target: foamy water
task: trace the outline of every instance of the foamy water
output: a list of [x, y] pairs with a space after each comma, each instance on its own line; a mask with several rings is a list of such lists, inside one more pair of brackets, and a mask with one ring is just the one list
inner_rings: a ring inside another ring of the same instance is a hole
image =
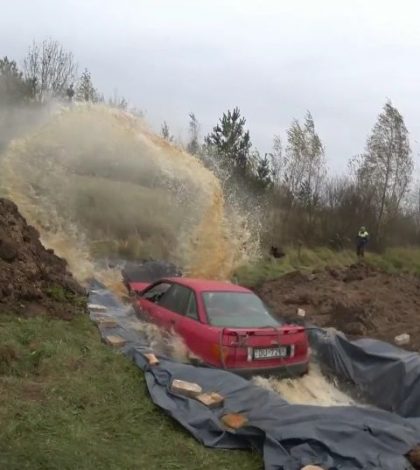
[[[301, 404], [323, 406], [338, 406], [353, 405], [357, 403], [349, 396], [342, 392], [334, 382], [323, 375], [318, 364], [314, 362], [311, 363], [309, 373], [304, 376], [297, 378], [280, 379], [275, 377], [267, 378], [256, 376], [252, 378], [252, 382], [256, 385], [279, 394], [284, 399], [292, 404]], [[200, 359], [190, 351], [181, 337], [174, 332], [168, 332], [161, 329], [155, 325], [137, 320], [131, 322], [129, 326], [137, 331], [141, 331], [145, 336], [150, 347], [157, 355], [161, 354], [165, 356], [181, 362], [195, 362]]]
[[317, 363], [311, 363], [309, 373], [301, 377], [297, 378], [278, 379], [274, 377], [268, 378], [257, 376], [252, 379], [254, 384], [277, 393], [288, 402], [294, 404], [302, 404], [322, 406], [339, 406], [356, 404], [353, 399], [341, 391], [333, 381], [331, 381], [323, 375], [319, 366]]

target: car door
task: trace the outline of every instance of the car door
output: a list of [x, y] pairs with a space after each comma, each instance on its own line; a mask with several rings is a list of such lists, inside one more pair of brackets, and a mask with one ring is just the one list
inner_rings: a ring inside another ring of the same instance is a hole
[[189, 288], [175, 283], [173, 286], [163, 298], [160, 304], [167, 312], [167, 316], [169, 328], [173, 328], [183, 339], [188, 348], [197, 355], [206, 360], [209, 352], [208, 335], [207, 333], [208, 327], [199, 320], [198, 304], [195, 292]]
[[159, 303], [172, 286], [172, 284], [166, 281], [162, 281], [152, 286], [143, 293], [139, 299], [138, 302], [140, 309], [139, 313], [143, 316], [148, 320], [152, 321], [158, 325], [158, 326], [165, 327], [166, 318], [165, 313], [160, 307]]
[[189, 291], [190, 290], [178, 284], [174, 283], [171, 287], [158, 302], [158, 308], [160, 311], [160, 316], [163, 320], [162, 326], [169, 330], [173, 329], [178, 332], [178, 326], [187, 307]]

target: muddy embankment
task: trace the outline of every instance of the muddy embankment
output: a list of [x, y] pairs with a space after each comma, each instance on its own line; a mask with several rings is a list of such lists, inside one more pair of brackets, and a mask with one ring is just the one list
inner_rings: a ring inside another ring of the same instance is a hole
[[344, 269], [328, 268], [310, 273], [293, 272], [277, 280], [267, 282], [256, 290], [272, 309], [275, 314], [287, 319], [296, 319], [297, 308], [305, 309], [307, 321], [321, 327], [333, 327], [344, 332], [351, 338], [370, 337], [390, 342], [394, 341], [395, 336], [404, 333], [410, 334], [411, 342], [403, 348], [420, 352], [420, 279], [413, 276], [389, 274], [361, 262]]
[[64, 319], [70, 319], [79, 311], [82, 306], [85, 291], [75, 280], [67, 268], [66, 261], [56, 256], [52, 250], [45, 249], [41, 243], [36, 229], [26, 223], [25, 219], [20, 215], [15, 204], [8, 199], [0, 198], [0, 313], [13, 313], [28, 316], [41, 314]]

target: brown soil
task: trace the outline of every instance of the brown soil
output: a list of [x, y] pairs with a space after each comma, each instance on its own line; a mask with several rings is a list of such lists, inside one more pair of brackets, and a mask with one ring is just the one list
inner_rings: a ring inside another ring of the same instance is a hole
[[78, 299], [86, 293], [74, 279], [68, 270], [64, 260], [56, 256], [52, 250], [48, 250], [43, 247], [39, 239], [39, 233], [32, 227], [27, 224], [25, 220], [19, 213], [16, 205], [9, 200], [0, 198], [0, 313], [11, 313], [28, 316], [39, 315], [46, 315], [70, 320], [76, 312], [81, 310], [74, 304], [79, 304]]
[[345, 269], [330, 268], [309, 274], [298, 272], [293, 272], [275, 281], [267, 282], [256, 291], [278, 315], [289, 320], [296, 320], [297, 307], [305, 310], [307, 322], [323, 327], [333, 327], [342, 331], [352, 338], [366, 336], [393, 342], [395, 336], [404, 333], [410, 334], [411, 340], [410, 345], [403, 345], [405, 349], [420, 351], [420, 279], [406, 275], [392, 275], [360, 262]]

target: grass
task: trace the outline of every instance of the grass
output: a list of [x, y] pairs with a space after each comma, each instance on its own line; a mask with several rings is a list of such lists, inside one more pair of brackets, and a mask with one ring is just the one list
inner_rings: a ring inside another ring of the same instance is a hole
[[[235, 272], [235, 278], [237, 282], [246, 286], [255, 287], [266, 281], [277, 279], [283, 275], [296, 270], [309, 271], [326, 268], [326, 266], [341, 267], [347, 266], [356, 262], [357, 258], [353, 251], [345, 250], [337, 252], [330, 249], [321, 247], [321, 248], [310, 249], [302, 248], [300, 252], [296, 249], [286, 249], [286, 256], [277, 260], [271, 259], [262, 259], [252, 264], [241, 267]], [[396, 248], [389, 248], [385, 252], [380, 254], [367, 252], [365, 261], [370, 264], [389, 273], [394, 274], [402, 273], [416, 275], [420, 275], [420, 249], [408, 247], [400, 247]]]
[[383, 254], [369, 254], [367, 259], [371, 264], [392, 274], [402, 273], [420, 276], [420, 249], [407, 247], [398, 247], [394, 248], [387, 249]]
[[45, 294], [53, 300], [62, 304], [69, 304], [73, 307], [74, 311], [80, 312], [84, 312], [86, 309], [86, 298], [80, 296], [70, 291], [65, 289], [61, 286], [53, 283], [50, 287], [45, 290]]
[[125, 358], [102, 344], [98, 332], [86, 316], [80, 315], [70, 322], [43, 318], [22, 319], [10, 316], [0, 316], [0, 467], [8, 470], [27, 469], [88, 470], [95, 469], [188, 469], [240, 468], [244, 470], [255, 470], [263, 467], [259, 454], [243, 451], [228, 451], [207, 449], [193, 439], [183, 428], [153, 405], [149, 397], [142, 372]]
[[241, 284], [248, 286], [257, 286], [266, 281], [277, 279], [283, 275], [296, 270], [307, 271], [311, 271], [315, 269], [321, 269], [327, 266], [334, 266], [338, 267], [348, 265], [356, 261], [356, 256], [349, 250], [337, 252], [330, 249], [321, 247], [321, 248], [310, 249], [304, 248], [300, 250], [292, 248], [286, 250], [287, 255], [280, 259], [276, 260], [272, 258], [259, 260], [255, 263], [245, 266], [240, 267], [234, 274], [235, 279]]

